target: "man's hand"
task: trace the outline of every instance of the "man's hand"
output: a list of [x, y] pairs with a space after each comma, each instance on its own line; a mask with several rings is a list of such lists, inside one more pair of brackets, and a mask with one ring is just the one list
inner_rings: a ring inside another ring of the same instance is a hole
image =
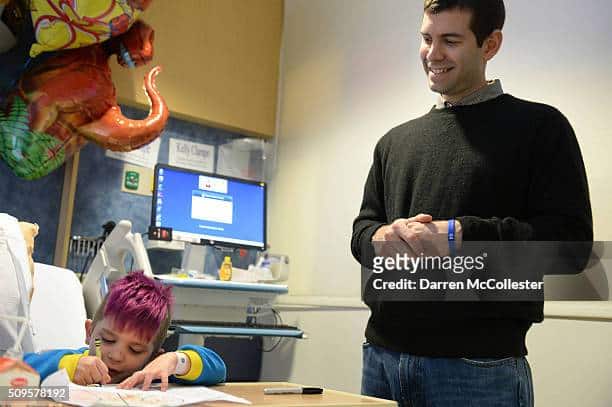
[[134, 373], [129, 377], [120, 383], [117, 387], [124, 389], [130, 389], [141, 383], [142, 383], [142, 389], [147, 390], [150, 386], [153, 380], [157, 379], [161, 379], [161, 390], [166, 391], [168, 387], [168, 376], [175, 374], [178, 358], [176, 352], [167, 352], [169, 353], [164, 353], [157, 357], [143, 368], [143, 369]]
[[104, 384], [109, 383], [111, 380], [107, 367], [101, 359], [93, 356], [85, 356], [80, 358], [76, 368], [74, 376], [72, 381], [76, 384], [82, 385], [97, 384], [95, 383]]
[[[422, 254], [430, 256], [445, 256], [449, 254], [448, 239], [448, 220], [433, 221], [432, 216], [427, 214], [420, 214], [410, 218], [401, 218], [396, 220], [390, 225], [383, 226], [377, 230], [372, 239], [377, 255], [387, 256], [399, 253], [406, 253], [413, 256], [418, 256]], [[461, 224], [455, 219], [455, 240], [458, 247], [460, 245], [462, 237]]]
[[413, 217], [407, 218], [401, 218], [394, 221], [393, 224], [380, 227], [375, 233], [372, 238], [372, 241], [396, 241], [401, 240], [400, 238], [393, 229], [393, 225], [401, 223], [419, 222], [424, 223], [428, 223], [432, 221], [431, 215], [424, 214], [420, 214]]
[[[391, 225], [386, 225], [379, 228], [375, 233], [372, 238], [376, 255], [381, 256], [392, 256], [398, 253], [402, 254], [406, 253], [412, 256], [420, 254], [420, 251], [415, 251], [410, 245], [410, 243], [403, 239], [397, 232], [398, 225], [414, 222], [428, 223], [432, 221], [431, 215], [425, 214], [419, 214], [413, 217], [396, 219]], [[416, 250], [420, 249], [417, 245]]]

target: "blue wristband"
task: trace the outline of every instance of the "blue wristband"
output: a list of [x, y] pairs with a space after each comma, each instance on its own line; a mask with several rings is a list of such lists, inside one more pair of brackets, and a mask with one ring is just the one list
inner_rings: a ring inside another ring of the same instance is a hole
[[450, 256], [454, 257], [456, 253], [455, 238], [455, 220], [456, 219], [452, 218], [448, 220], [448, 238], [449, 250]]

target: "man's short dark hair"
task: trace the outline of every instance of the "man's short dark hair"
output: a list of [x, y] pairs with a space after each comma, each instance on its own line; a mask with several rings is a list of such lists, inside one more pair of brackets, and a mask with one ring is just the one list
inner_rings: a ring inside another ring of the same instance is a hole
[[457, 9], [470, 11], [472, 15], [470, 27], [475, 35], [478, 46], [482, 47], [484, 41], [493, 31], [502, 29], [505, 21], [505, 9], [503, 0], [424, 0], [424, 11], [436, 14], [446, 10]]

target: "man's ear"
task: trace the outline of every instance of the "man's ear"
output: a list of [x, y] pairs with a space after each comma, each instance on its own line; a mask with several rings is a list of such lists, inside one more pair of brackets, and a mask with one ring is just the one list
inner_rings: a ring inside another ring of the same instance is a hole
[[503, 39], [503, 35], [501, 30], [495, 30], [486, 38], [483, 44], [485, 61], [489, 61], [497, 54], [501, 47]]
[[86, 343], [89, 343], [90, 341], [93, 328], [92, 320], [90, 319], [86, 319], [85, 323], [86, 339]]

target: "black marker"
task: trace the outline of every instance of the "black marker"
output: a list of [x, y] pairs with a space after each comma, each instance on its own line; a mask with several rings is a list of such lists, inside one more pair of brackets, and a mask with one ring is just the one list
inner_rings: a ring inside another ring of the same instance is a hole
[[268, 395], [279, 394], [322, 394], [324, 389], [317, 387], [281, 387], [277, 388], [264, 388], [264, 394]]

